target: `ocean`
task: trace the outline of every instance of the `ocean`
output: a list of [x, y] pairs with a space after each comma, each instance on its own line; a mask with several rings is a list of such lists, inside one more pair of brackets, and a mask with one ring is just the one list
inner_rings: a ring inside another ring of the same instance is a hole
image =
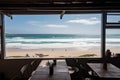
[[[71, 34], [6, 34], [6, 48], [10, 48], [13, 49], [11, 48], [15, 49], [13, 48], [20, 49], [45, 49], [45, 48], [50, 49], [57, 48], [55, 49], [64, 48], [73, 48], [82, 50], [86, 50], [96, 47], [100, 47], [101, 45], [101, 36], [99, 35], [87, 35]], [[120, 45], [120, 35], [118, 34], [109, 34], [111, 35], [107, 35], [107, 44], [108, 48], [110, 46], [114, 47], [116, 46], [120, 46], [119, 43]]]

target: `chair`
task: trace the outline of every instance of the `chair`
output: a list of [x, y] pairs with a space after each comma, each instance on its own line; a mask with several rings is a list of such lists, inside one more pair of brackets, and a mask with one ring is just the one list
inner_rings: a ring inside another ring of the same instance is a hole
[[72, 58], [67, 58], [66, 61], [67, 65], [73, 67], [77, 66], [76, 65], [76, 59]]
[[36, 70], [36, 69], [39, 65], [41, 61], [42, 60], [35, 60], [31, 62], [32, 69], [33, 71]]
[[28, 80], [30, 76], [28, 70], [28, 66], [30, 65], [26, 64], [20, 69], [20, 70], [17, 75], [16, 75], [10, 80]]
[[81, 80], [81, 78], [79, 76], [79, 68], [77, 62], [77, 60], [73, 58], [70, 58], [66, 59], [66, 62], [69, 67], [70, 65], [69, 72], [73, 71], [73, 73], [70, 73], [71, 79], [74, 80]]
[[87, 78], [92, 78], [93, 80], [93, 76], [89, 75], [89, 73], [88, 73], [90, 70], [88, 66], [87, 65], [87, 61], [82, 59], [77, 59], [73, 58], [75, 59], [69, 58], [71, 59], [66, 59], [67, 65], [72, 67], [73, 70], [74, 68], [74, 73], [70, 74], [71, 75], [71, 79], [74, 80], [85, 80]]

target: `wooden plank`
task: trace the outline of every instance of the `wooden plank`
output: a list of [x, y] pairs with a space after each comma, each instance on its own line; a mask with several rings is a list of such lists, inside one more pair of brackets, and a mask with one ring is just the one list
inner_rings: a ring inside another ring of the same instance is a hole
[[107, 23], [106, 26], [106, 28], [111, 29], [120, 29], [120, 23]]
[[34, 74], [32, 76], [30, 80], [71, 80], [70, 75], [68, 71], [68, 68], [66, 63], [65, 60], [57, 60], [57, 63], [55, 67], [54, 65], [54, 72], [53, 76], [49, 76], [49, 66], [48, 66], [45, 64], [49, 61], [47, 60], [43, 60], [39, 66], [36, 70]]
[[120, 78], [120, 69], [110, 63], [107, 64], [107, 70], [103, 69], [103, 63], [88, 63], [89, 67], [101, 78]]

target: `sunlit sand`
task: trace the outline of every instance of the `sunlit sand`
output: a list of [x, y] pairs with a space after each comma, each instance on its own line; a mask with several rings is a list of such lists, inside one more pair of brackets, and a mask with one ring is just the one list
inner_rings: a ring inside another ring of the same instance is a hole
[[69, 58], [74, 57], [72, 58], [81, 57], [100, 57], [100, 50], [88, 50], [90, 51], [84, 50], [70, 50], [66, 49], [58, 50], [54, 49], [46, 50], [37, 50], [39, 49], [35, 50], [24, 50], [20, 49], [22, 50], [18, 49], [10, 49], [12, 50], [7, 50], [6, 53], [6, 57], [9, 58], [20, 58], [24, 57], [35, 58]]

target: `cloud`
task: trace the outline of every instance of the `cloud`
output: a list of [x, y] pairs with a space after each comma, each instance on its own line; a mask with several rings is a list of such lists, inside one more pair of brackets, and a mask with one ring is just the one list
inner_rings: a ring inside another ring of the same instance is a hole
[[92, 25], [99, 24], [100, 23], [100, 19], [99, 21], [96, 17], [92, 17], [88, 19], [76, 19], [67, 21], [67, 23], [76, 23], [86, 25]]
[[43, 22], [37, 21], [29, 21], [26, 23], [34, 26], [40, 26], [42, 23]]
[[68, 26], [67, 25], [63, 25], [53, 24], [49, 24], [45, 26], [48, 26], [46, 27], [57, 28], [67, 28]]

